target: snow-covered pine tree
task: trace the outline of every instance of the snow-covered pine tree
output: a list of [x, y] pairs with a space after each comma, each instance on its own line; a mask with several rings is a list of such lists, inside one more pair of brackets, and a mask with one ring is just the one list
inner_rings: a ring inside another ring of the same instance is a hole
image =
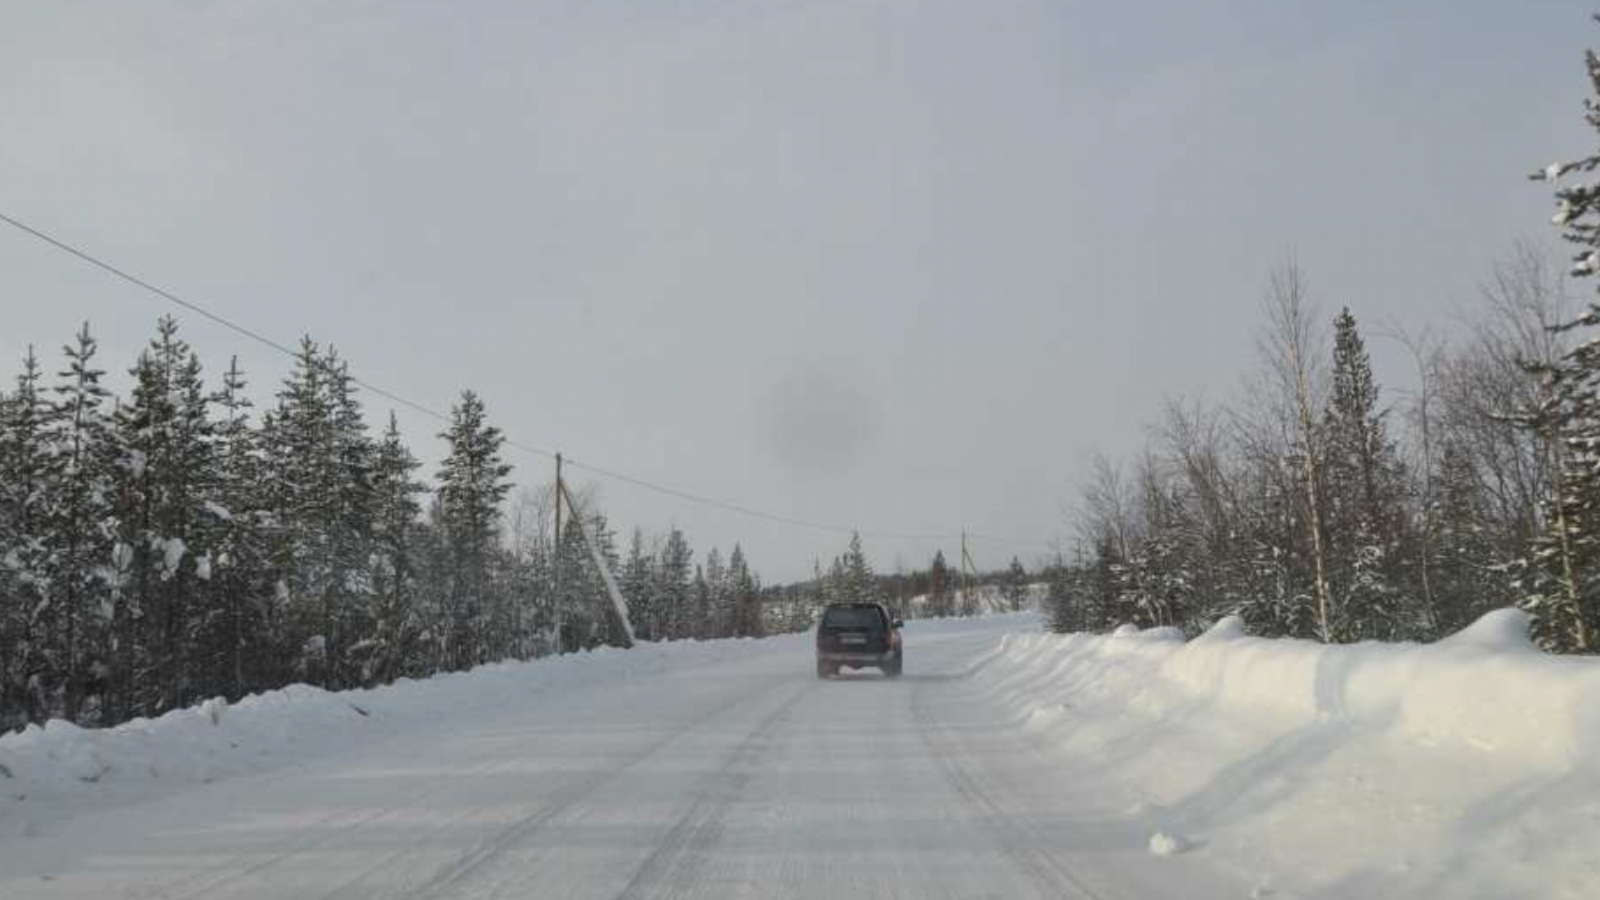
[[627, 602], [629, 617], [638, 639], [648, 641], [658, 640], [659, 636], [655, 631], [654, 597], [652, 592], [651, 571], [655, 564], [653, 554], [647, 553], [642, 530], [635, 527], [630, 538], [629, 549], [619, 585]]
[[705, 574], [705, 567], [701, 564], [695, 564], [690, 593], [690, 606], [694, 611], [693, 621], [688, 623], [690, 632], [687, 636], [696, 639], [703, 639], [710, 636], [708, 621], [712, 602], [710, 587]]
[[1013, 612], [1022, 610], [1027, 599], [1028, 575], [1018, 557], [1014, 556], [1007, 570], [1005, 580], [1003, 584], [1003, 593], [1009, 607]]
[[942, 551], [937, 549], [929, 570], [929, 587], [926, 603], [927, 615], [934, 617], [946, 617], [954, 614], [951, 574]]
[[154, 714], [185, 703], [197, 690], [194, 640], [202, 617], [212, 611], [199, 604], [199, 560], [204, 557], [208, 513], [205, 509], [215, 478], [213, 429], [197, 356], [177, 334], [177, 322], [169, 316], [161, 318], [154, 337], [133, 368], [134, 387], [131, 399], [117, 408], [116, 425], [115, 510], [118, 548], [114, 552], [117, 585], [113, 623], [117, 662], [112, 668], [128, 692], [120, 698], [119, 717]]
[[[450, 669], [452, 626], [454, 615], [451, 607], [453, 567], [442, 505], [436, 491], [426, 506], [424, 517], [417, 531], [414, 556], [419, 561], [412, 609], [419, 629], [413, 649], [407, 654], [403, 668], [407, 676], [426, 676]], [[544, 605], [540, 612], [540, 626], [548, 649], [554, 649], [553, 599], [545, 590], [552, 565], [553, 550], [546, 539], [535, 544], [528, 563], [542, 578], [540, 600]]]
[[327, 517], [323, 524], [326, 550], [324, 580], [316, 592], [321, 599], [325, 656], [330, 684], [339, 687], [363, 682], [367, 663], [365, 648], [353, 658], [346, 658], [350, 647], [360, 643], [360, 635], [372, 632], [373, 623], [370, 563], [373, 550], [372, 533], [375, 501], [373, 474], [376, 446], [368, 435], [355, 384], [345, 363], [331, 347], [325, 359], [328, 420], [324, 452], [332, 464], [324, 470], [329, 475]]
[[727, 570], [720, 550], [713, 546], [705, 555], [704, 574], [706, 588], [705, 607], [701, 614], [698, 637], [703, 639], [726, 637], [731, 620], [730, 611], [728, 607]]
[[40, 625], [47, 599], [49, 550], [40, 538], [48, 517], [47, 470], [51, 451], [47, 435], [50, 412], [41, 383], [43, 371], [30, 345], [12, 392], [0, 400], [0, 655], [0, 727], [42, 720], [50, 713], [45, 684], [45, 658], [48, 635]]
[[1045, 573], [1048, 589], [1044, 603], [1047, 629], [1054, 633], [1063, 634], [1080, 631], [1083, 627], [1078, 586], [1083, 574], [1077, 567], [1070, 567], [1058, 556], [1054, 564]]
[[682, 531], [673, 526], [663, 543], [653, 575], [654, 618], [651, 631], [660, 639], [680, 639], [692, 635], [693, 611], [691, 602], [692, 550]]
[[[584, 531], [575, 520], [563, 535], [565, 568], [562, 581], [566, 604], [563, 611], [563, 621], [568, 635], [563, 645], [568, 649], [590, 648], [603, 644], [622, 646], [623, 637], [613, 612], [609, 593], [586, 540]], [[618, 577], [621, 564], [615, 545], [615, 536], [604, 514], [594, 511], [581, 509], [574, 512], [575, 517], [581, 517], [588, 531], [596, 540], [600, 556], [614, 578]]]
[[1241, 571], [1240, 602], [1230, 612], [1239, 614], [1252, 634], [1270, 637], [1316, 638], [1320, 635], [1315, 587], [1315, 567], [1307, 520], [1305, 466], [1296, 457], [1265, 450], [1249, 464], [1239, 536], [1248, 551]]
[[[1600, 338], [1590, 336], [1555, 363], [1530, 363], [1527, 368], [1542, 381], [1541, 401], [1519, 417], [1522, 425], [1549, 439], [1553, 455], [1552, 494], [1546, 501], [1545, 532], [1535, 540], [1520, 568], [1521, 606], [1532, 614], [1534, 638], [1546, 649], [1557, 652], [1600, 653]], [[1588, 278], [1600, 273], [1600, 182], [1563, 181], [1569, 175], [1600, 170], [1600, 151], [1579, 160], [1553, 163], [1534, 176], [1554, 184], [1557, 206], [1552, 223], [1564, 229], [1563, 237], [1578, 248], [1569, 274]], [[1585, 100], [1587, 124], [1600, 134], [1600, 58], [1592, 49], [1585, 56], [1593, 96]], [[1600, 326], [1600, 303], [1591, 302], [1584, 314], [1556, 329], [1562, 331]]]
[[853, 533], [846, 552], [842, 558], [842, 580], [839, 584], [839, 598], [851, 602], [875, 602], [880, 600], [876, 579], [871, 565], [865, 553], [859, 532]]
[[1333, 635], [1340, 640], [1392, 639], [1418, 636], [1426, 616], [1416, 592], [1408, 589], [1403, 553], [1406, 475], [1393, 442], [1388, 438], [1384, 411], [1379, 408], [1379, 390], [1354, 316], [1346, 307], [1335, 320], [1332, 385], [1323, 421], [1325, 513], [1322, 520], [1328, 551], [1330, 585], [1335, 598]]
[[[592, 621], [584, 598], [589, 590], [583, 582], [587, 574], [586, 552], [579, 526], [569, 518], [563, 525], [553, 549], [551, 594], [554, 607], [554, 617], [560, 632], [558, 645], [564, 653], [587, 647], [585, 639]], [[570, 514], [574, 519], [582, 513], [573, 509]]]
[[272, 604], [273, 578], [267, 555], [266, 536], [272, 524], [266, 510], [267, 487], [263, 482], [266, 468], [261, 456], [258, 434], [252, 426], [247, 380], [236, 356], [232, 358], [211, 403], [218, 414], [216, 425], [216, 480], [212, 502], [205, 508], [213, 530], [207, 560], [211, 601], [216, 611], [200, 641], [208, 691], [236, 698], [272, 683], [266, 679], [270, 661], [264, 657], [277, 642], [271, 632], [274, 623], [263, 614]]
[[1433, 479], [1433, 509], [1428, 512], [1436, 524], [1431, 545], [1433, 557], [1432, 568], [1437, 603], [1435, 627], [1440, 635], [1448, 635], [1465, 627], [1480, 616], [1504, 602], [1510, 591], [1494, 542], [1490, 536], [1484, 498], [1468, 458], [1451, 441], [1446, 441], [1440, 454], [1436, 473]]
[[187, 343], [176, 338], [177, 322], [169, 316], [158, 324], [157, 363], [166, 369], [173, 410], [165, 453], [151, 463], [164, 495], [160, 532], [165, 541], [160, 581], [164, 591], [161, 646], [166, 648], [157, 666], [158, 680], [168, 708], [181, 707], [200, 695], [203, 686], [198, 683], [198, 636], [220, 612], [206, 582], [209, 577], [210, 542], [216, 522], [207, 505], [215, 494], [217, 476], [215, 435], [200, 360]]
[[500, 453], [504, 440], [499, 429], [487, 424], [482, 400], [469, 389], [453, 407], [450, 427], [439, 436], [449, 444], [437, 476], [440, 521], [448, 554], [449, 576], [447, 658], [451, 669], [463, 669], [481, 660], [472, 627], [480, 614], [480, 605], [488, 592], [491, 555], [498, 545], [502, 504], [509, 491], [511, 466], [503, 461]]
[[1097, 540], [1087, 580], [1084, 615], [1086, 631], [1102, 632], [1129, 621], [1122, 613], [1120, 604], [1121, 592], [1120, 572], [1125, 565], [1117, 541], [1106, 534]]
[[328, 366], [320, 346], [305, 336], [296, 352], [294, 367], [277, 392], [277, 406], [262, 419], [261, 438], [268, 469], [265, 475], [266, 501], [273, 517], [269, 557], [276, 574], [270, 617], [283, 623], [276, 631], [283, 643], [270, 654], [278, 663], [272, 677], [276, 681], [294, 679], [327, 682], [325, 611], [320, 589], [329, 582], [329, 527], [337, 512], [337, 465], [330, 453], [332, 412], [327, 389]]
[[60, 372], [50, 413], [47, 442], [55, 448], [45, 471], [49, 500], [43, 540], [50, 549], [48, 581], [54, 638], [53, 681], [63, 689], [63, 716], [70, 721], [81, 721], [83, 700], [94, 698], [93, 721], [105, 721], [102, 708], [111, 669], [99, 651], [107, 646], [103, 633], [110, 620], [109, 585], [105, 575], [112, 553], [111, 469], [115, 458], [106, 402], [111, 394], [99, 383], [104, 373], [95, 363], [97, 344], [85, 322], [73, 342], [64, 348], [65, 369]]
[[1146, 487], [1144, 501], [1146, 522], [1132, 556], [1125, 560], [1120, 572], [1124, 587], [1119, 603], [1122, 612], [1119, 618], [1144, 628], [1161, 626], [1192, 627], [1195, 623], [1198, 556], [1192, 519], [1182, 496], [1175, 490], [1152, 479]]
[[[590, 589], [590, 601], [597, 623], [596, 636], [599, 643], [620, 647], [625, 645], [625, 638], [603, 577], [595, 568], [592, 552], [585, 557], [585, 569]], [[622, 574], [622, 559], [617, 547], [615, 530], [611, 527], [609, 519], [604, 513], [599, 511], [597, 502], [589, 521], [589, 532], [595, 539], [599, 555], [613, 580], [619, 582]]]
[[736, 542], [729, 560], [729, 591], [732, 597], [733, 620], [732, 635], [738, 637], [763, 637], [765, 632], [761, 586], [751, 572], [741, 546]]
[[414, 478], [420, 465], [401, 438], [396, 417], [391, 410], [388, 425], [376, 446], [372, 464], [372, 596], [370, 622], [363, 647], [353, 646], [350, 650], [362, 660], [364, 682], [386, 683], [401, 675], [417, 626], [413, 606], [418, 560], [415, 553], [424, 485]]
[[[1600, 368], [1600, 347], [1591, 339], [1555, 363], [1531, 366], [1547, 389], [1537, 406], [1520, 414], [1520, 424], [1548, 437], [1553, 459], [1551, 469], [1552, 495], [1545, 500], [1545, 530], [1531, 542], [1527, 555], [1514, 566], [1520, 606], [1532, 615], [1532, 635], [1541, 647], [1552, 652], [1589, 653], [1600, 651], [1600, 586], [1595, 575], [1600, 569], [1600, 505], [1600, 404], [1597, 400], [1595, 377]], [[1594, 306], [1579, 323], [1600, 324], [1600, 315]]]

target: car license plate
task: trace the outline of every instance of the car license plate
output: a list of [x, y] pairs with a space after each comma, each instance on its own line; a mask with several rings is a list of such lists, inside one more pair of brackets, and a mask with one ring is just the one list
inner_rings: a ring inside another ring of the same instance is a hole
[[861, 645], [866, 643], [866, 636], [857, 634], [847, 634], [841, 636], [841, 643]]

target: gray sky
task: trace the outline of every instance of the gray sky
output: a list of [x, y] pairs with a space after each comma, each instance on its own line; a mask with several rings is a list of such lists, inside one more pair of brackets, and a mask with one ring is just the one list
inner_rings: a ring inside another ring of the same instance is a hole
[[[1089, 450], [1128, 451], [1166, 394], [1198, 388], [1225, 397], [1250, 362], [1258, 304], [1270, 265], [1293, 247], [1325, 309], [1348, 302], [1363, 321], [1441, 322], [1472, 297], [1491, 261], [1521, 235], [1554, 246], [1547, 191], [1522, 174], [1595, 143], [1582, 124], [1583, 49], [1600, 38], [1586, 2], [1197, 2], [954, 2], [950, 0], [571, 0], [560, 2], [8, 2], [0, 3], [0, 210], [81, 244], [138, 274], [286, 342], [305, 332], [337, 345], [361, 377], [436, 407], [472, 386], [509, 435], [634, 475], [793, 517], [904, 532], [978, 531], [1048, 541], [1071, 533], [1064, 516]], [[27, 342], [54, 350], [87, 317], [102, 340], [108, 368], [125, 369], [166, 306], [9, 229], [0, 233], [0, 355], [8, 381]], [[686, 529], [698, 551], [739, 540], [768, 579], [789, 579], [840, 550], [844, 538], [746, 519], [607, 483], [602, 498], [618, 525]], [[265, 394], [287, 370], [287, 361], [189, 315], [184, 329], [214, 373], [236, 352]], [[933, 542], [870, 540], [880, 569], [924, 564]], [[401, 413], [418, 453], [435, 458], [437, 423]], [[977, 563], [988, 568], [1039, 549], [978, 544]], [[545, 461], [513, 453], [520, 481], [549, 478]]]

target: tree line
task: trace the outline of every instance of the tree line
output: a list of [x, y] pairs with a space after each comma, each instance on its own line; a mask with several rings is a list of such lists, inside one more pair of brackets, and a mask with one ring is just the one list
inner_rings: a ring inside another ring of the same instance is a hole
[[[1051, 571], [1050, 619], [1057, 630], [1101, 629], [1121, 623], [1199, 630], [1222, 615], [1240, 614], [1253, 632], [1334, 641], [1435, 639], [1459, 630], [1487, 611], [1514, 604], [1531, 613], [1535, 641], [1551, 652], [1600, 653], [1600, 339], [1600, 304], [1574, 311], [1568, 283], [1600, 272], [1600, 186], [1575, 179], [1600, 167], [1599, 154], [1551, 165], [1532, 176], [1556, 187], [1555, 223], [1577, 252], [1561, 267], [1530, 245], [1522, 245], [1493, 267], [1465, 330], [1448, 342], [1432, 334], [1388, 334], [1406, 349], [1415, 374], [1396, 402], [1387, 402], [1374, 376], [1363, 330], [1349, 307], [1327, 320], [1317, 312], [1304, 271], [1289, 259], [1271, 273], [1258, 334], [1258, 361], [1237, 401], [1215, 405], [1196, 398], [1170, 400], [1156, 419], [1143, 452], [1130, 460], [1096, 459], [1082, 495], [1082, 535], [1077, 551]], [[1600, 60], [1591, 51], [1586, 59], [1593, 91], [1600, 98]], [[1587, 122], [1600, 132], [1600, 105], [1591, 99]]]
[[[552, 528], [550, 485], [514, 491], [502, 437], [475, 393], [462, 393], [441, 436], [447, 451], [427, 484], [391, 413], [376, 434], [367, 424], [357, 383], [337, 352], [305, 338], [269, 407], [257, 414], [236, 358], [213, 385], [173, 319], [164, 318], [130, 370], [131, 389], [118, 398], [107, 389], [98, 346], [86, 324], [64, 348], [53, 373], [30, 348], [11, 387], [0, 392], [0, 729], [56, 717], [96, 726], [149, 716], [211, 696], [237, 697], [299, 681], [338, 690], [617, 642], [619, 630], [580, 528]], [[758, 582], [738, 545], [725, 557], [714, 547], [698, 562], [681, 530], [651, 541], [635, 530], [625, 560], [592, 491], [583, 491], [577, 509], [623, 589], [640, 638], [656, 640], [762, 634], [767, 627]]]

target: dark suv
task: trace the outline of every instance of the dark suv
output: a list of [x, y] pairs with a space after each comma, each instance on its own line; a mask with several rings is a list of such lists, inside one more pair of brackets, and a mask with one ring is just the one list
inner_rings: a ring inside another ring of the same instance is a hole
[[828, 678], [838, 674], [842, 667], [854, 668], [878, 667], [888, 678], [901, 675], [903, 664], [903, 651], [899, 630], [904, 623], [893, 618], [880, 603], [833, 603], [825, 608], [817, 629], [816, 650], [817, 674], [819, 678]]

